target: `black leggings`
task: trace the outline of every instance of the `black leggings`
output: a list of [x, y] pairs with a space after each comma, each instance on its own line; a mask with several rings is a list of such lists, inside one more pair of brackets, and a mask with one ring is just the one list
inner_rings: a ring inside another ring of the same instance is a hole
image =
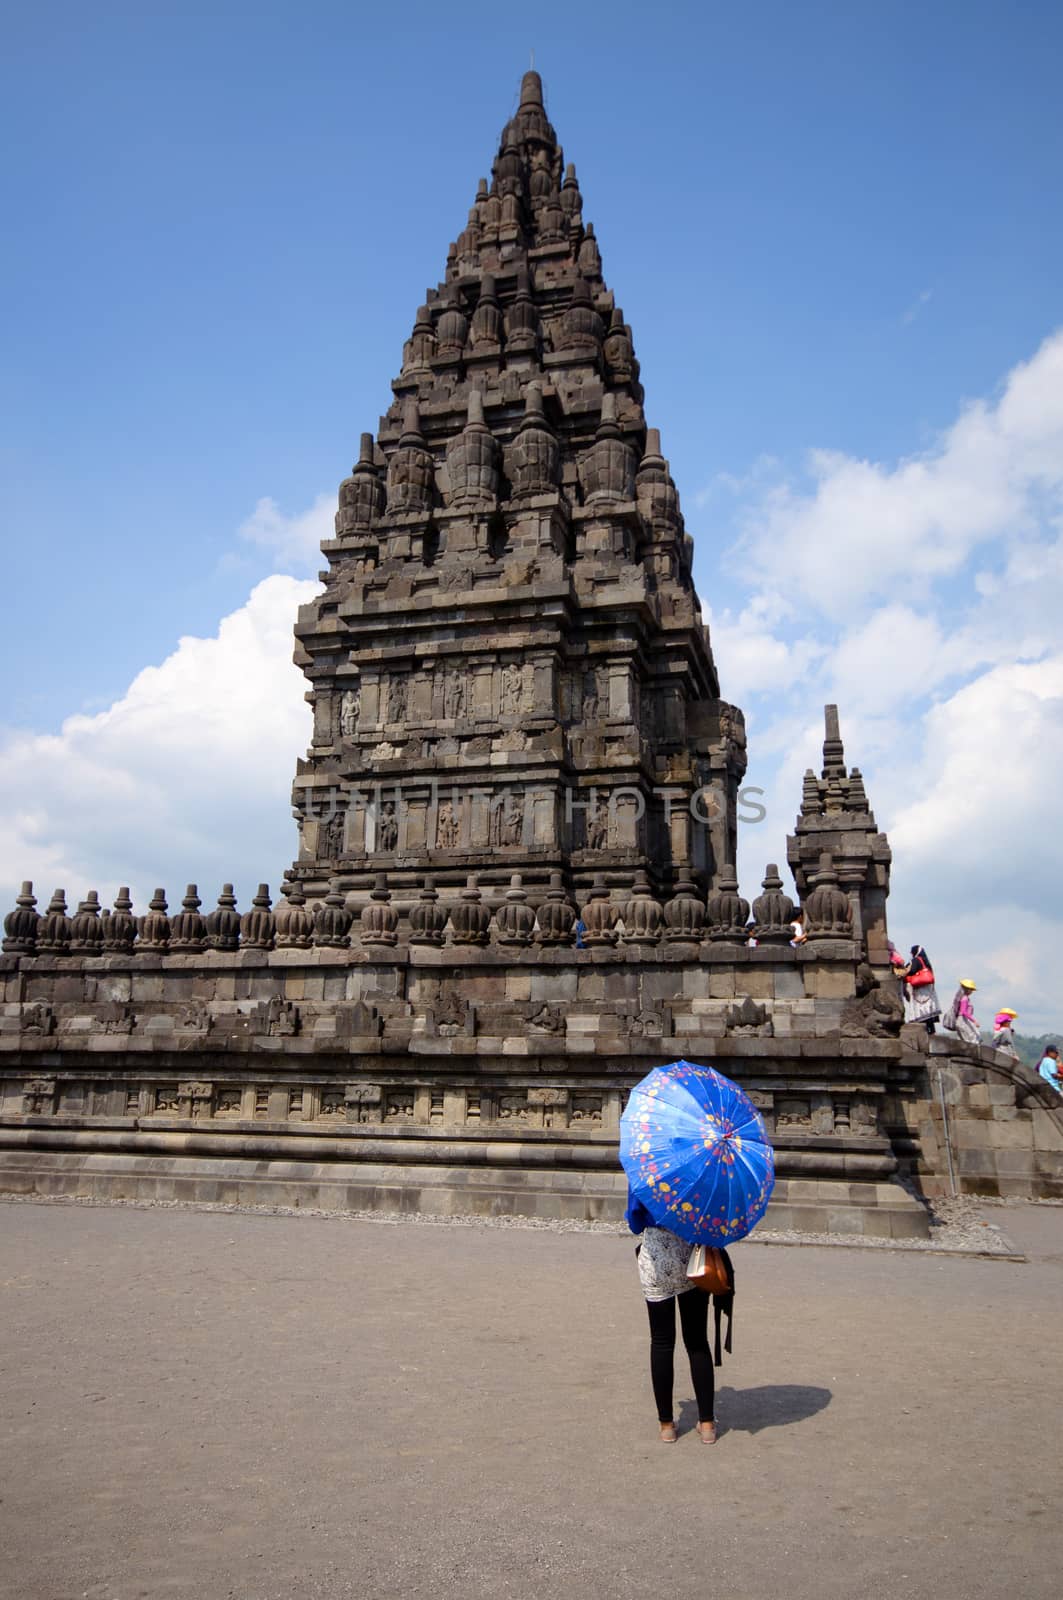
[[714, 1420], [714, 1367], [708, 1341], [708, 1315], [711, 1297], [697, 1287], [665, 1300], [647, 1303], [651, 1335], [650, 1352], [651, 1379], [660, 1422], [673, 1421], [672, 1398], [674, 1370], [675, 1326], [675, 1307], [678, 1302], [684, 1346], [687, 1351], [700, 1422], [708, 1422]]

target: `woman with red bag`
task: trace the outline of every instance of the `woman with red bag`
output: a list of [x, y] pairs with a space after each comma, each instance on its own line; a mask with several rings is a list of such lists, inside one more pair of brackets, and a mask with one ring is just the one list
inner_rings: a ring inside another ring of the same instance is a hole
[[905, 1021], [925, 1024], [928, 1034], [933, 1035], [942, 1011], [936, 994], [935, 979], [931, 964], [924, 948], [917, 945], [912, 947], [908, 962], [896, 970], [896, 976], [902, 981]]

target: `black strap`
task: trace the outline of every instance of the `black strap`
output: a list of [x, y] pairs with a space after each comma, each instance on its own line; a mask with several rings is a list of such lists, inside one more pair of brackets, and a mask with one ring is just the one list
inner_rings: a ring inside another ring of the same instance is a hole
[[[715, 1334], [714, 1363], [717, 1367], [722, 1366], [722, 1349], [728, 1354], [732, 1354], [732, 1335], [734, 1300], [733, 1289], [727, 1295], [714, 1295], [714, 1312]], [[721, 1322], [725, 1313], [727, 1318], [727, 1332], [721, 1349]]]

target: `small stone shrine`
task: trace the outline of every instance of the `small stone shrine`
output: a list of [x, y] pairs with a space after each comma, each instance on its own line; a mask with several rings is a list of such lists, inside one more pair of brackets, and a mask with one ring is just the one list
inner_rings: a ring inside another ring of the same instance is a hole
[[[72, 908], [59, 888], [42, 911], [28, 882], [6, 920], [0, 971], [0, 1191], [619, 1218], [626, 1194], [617, 1161], [618, 1121], [629, 1087], [652, 1066], [681, 1056], [715, 1065], [751, 1093], [776, 1143], [778, 1181], [768, 1223], [895, 1236], [926, 1234], [926, 1213], [898, 1175], [941, 1193], [947, 1180], [982, 1192], [1063, 1195], [1063, 1123], [1047, 1087], [1013, 1063], [905, 1028], [886, 948], [890, 855], [856, 767], [847, 769], [836, 707], [828, 707], [821, 776], [806, 774], [795, 832], [786, 844], [794, 897], [771, 862], [750, 902], [735, 877], [738, 790], [747, 764], [743, 714], [723, 698], [692, 578], [692, 547], [657, 429], [648, 425], [631, 330], [606, 283], [594, 232], [530, 71], [438, 285], [416, 313], [389, 408], [343, 484], [320, 595], [298, 615], [296, 658], [308, 678], [314, 739], [292, 790], [300, 848], [274, 899], [265, 883], [242, 912], [228, 884], [209, 910], [191, 883], [176, 910], [161, 887], [139, 913], [123, 887], [108, 908], [93, 889]], [[795, 900], [803, 909], [806, 943], [792, 945]]]

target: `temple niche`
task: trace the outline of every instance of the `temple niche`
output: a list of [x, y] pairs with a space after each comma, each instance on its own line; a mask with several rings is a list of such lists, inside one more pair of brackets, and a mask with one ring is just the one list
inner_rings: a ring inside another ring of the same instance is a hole
[[[516, 868], [537, 906], [556, 871], [578, 899], [602, 870], [619, 891], [641, 870], [664, 899], [685, 872], [707, 893], [735, 851], [737, 793], [747, 759], [741, 713], [722, 702], [711, 647], [691, 577], [691, 544], [657, 430], [647, 425], [633, 335], [602, 274], [601, 255], [576, 177], [545, 114], [538, 75], [527, 73], [517, 114], [503, 127], [490, 177], [481, 180], [440, 284], [428, 289], [413, 321], [390, 404], [342, 486], [323, 593], [299, 614], [296, 657], [323, 712], [295, 783], [295, 810], [327, 800], [330, 820], [303, 830], [294, 872], [310, 900], [321, 897], [338, 868], [342, 887], [361, 895], [382, 866], [398, 891], [414, 890], [430, 865], [444, 887], [475, 867], [487, 891], [500, 893]], [[432, 782], [458, 791], [422, 823], [402, 825], [413, 795]], [[375, 832], [362, 851], [345, 823], [379, 789], [395, 810], [374, 806]], [[703, 802], [680, 818], [665, 794], [678, 786]]]

